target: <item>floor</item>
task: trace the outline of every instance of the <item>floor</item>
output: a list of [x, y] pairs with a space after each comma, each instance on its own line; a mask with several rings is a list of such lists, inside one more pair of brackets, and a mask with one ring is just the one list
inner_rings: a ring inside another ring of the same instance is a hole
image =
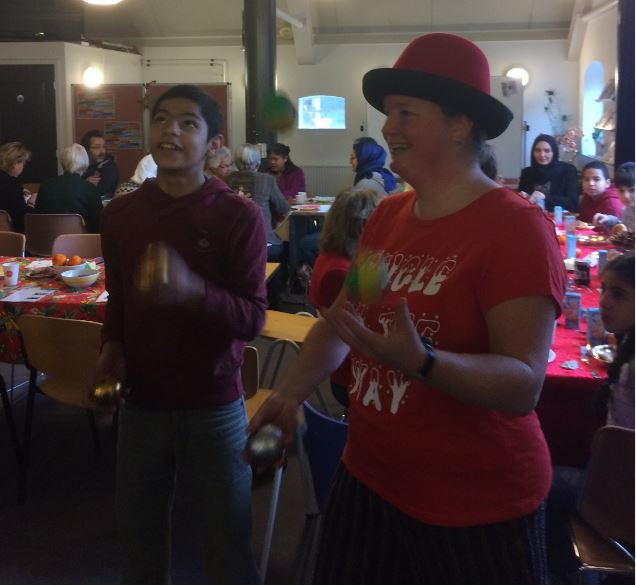
[[[0, 420], [0, 569], [0, 585], [113, 585], [118, 583], [117, 550], [113, 510], [115, 445], [109, 418], [101, 418], [98, 423], [104, 446], [102, 456], [96, 457], [85, 412], [59, 405], [40, 395], [36, 404], [27, 504], [21, 506], [16, 504], [17, 470], [4, 418]], [[311, 538], [319, 521], [309, 521], [305, 514], [305, 503], [297, 455], [291, 451], [283, 479], [266, 585], [304, 585], [311, 570], [312, 553]], [[173, 563], [174, 584], [201, 585], [207, 583], [191, 528], [192, 516], [187, 497], [177, 489], [174, 513]], [[271, 493], [271, 479], [266, 477], [255, 480], [253, 505], [254, 547], [258, 558], [261, 549]], [[21, 432], [24, 414], [27, 375], [24, 367], [16, 367], [15, 374], [16, 389], [13, 393], [13, 409]], [[9, 385], [11, 378], [10, 365], [0, 364], [0, 372]], [[266, 342], [261, 340], [256, 343], [262, 351]]]

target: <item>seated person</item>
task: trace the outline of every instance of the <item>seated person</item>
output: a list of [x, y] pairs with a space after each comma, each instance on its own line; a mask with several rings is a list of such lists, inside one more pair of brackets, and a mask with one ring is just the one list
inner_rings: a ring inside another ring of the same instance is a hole
[[268, 252], [267, 261], [280, 261], [284, 251], [283, 243], [278, 235], [274, 232], [274, 228], [285, 218], [289, 210], [289, 204], [279, 189], [273, 176], [255, 171], [261, 162], [259, 149], [251, 144], [242, 144], [235, 150], [235, 163], [239, 170], [228, 175], [225, 180], [228, 186], [238, 193], [251, 198], [260, 207], [263, 214], [267, 231]]
[[574, 212], [578, 210], [579, 200], [579, 189], [576, 168], [571, 164], [559, 161], [559, 148], [553, 136], [541, 134], [535, 138], [531, 151], [531, 166], [523, 169], [520, 176], [518, 189], [524, 197], [535, 203], [539, 199], [544, 199], [546, 211], [553, 211], [554, 206], [560, 206], [565, 210]]
[[85, 149], [79, 144], [73, 144], [62, 150], [60, 163], [64, 171], [62, 175], [44, 181], [40, 186], [35, 208], [35, 212], [45, 214], [79, 214], [84, 218], [87, 233], [99, 233], [99, 224], [100, 216], [103, 205], [98, 189], [91, 183], [80, 178], [89, 165], [89, 158]]
[[594, 161], [586, 164], [582, 171], [582, 187], [583, 193], [580, 199], [579, 206], [579, 220], [583, 222], [592, 223], [595, 215], [600, 214], [613, 215], [617, 217], [621, 216], [623, 209], [623, 205], [619, 198], [617, 189], [612, 186], [609, 177], [609, 173], [605, 164], [599, 161]]
[[226, 146], [221, 146], [219, 149], [209, 155], [206, 160], [206, 164], [204, 170], [204, 174], [208, 177], [216, 176], [217, 177], [224, 181], [231, 172], [235, 170], [231, 152]]
[[628, 230], [633, 232], [635, 228], [635, 205], [634, 190], [635, 186], [634, 173], [634, 162], [626, 162], [619, 166], [616, 170], [614, 178], [614, 185], [618, 190], [621, 203], [625, 206], [620, 218], [614, 215], [599, 213], [595, 214], [593, 220], [594, 226], [600, 226], [609, 231], [618, 223], [622, 223]]
[[298, 192], [302, 192], [306, 191], [304, 171], [301, 168], [294, 164], [289, 156], [290, 152], [290, 148], [286, 145], [280, 143], [276, 143], [269, 149], [268, 158], [269, 165], [266, 172], [272, 175], [276, 178], [279, 189], [288, 200], [294, 200]]
[[384, 167], [387, 153], [383, 147], [376, 143], [358, 139], [353, 145], [350, 160], [352, 170], [355, 174], [354, 181], [354, 186], [363, 189], [373, 189], [377, 190], [379, 195], [383, 196], [393, 191], [396, 185], [396, 180], [391, 171]]
[[147, 178], [155, 178], [157, 175], [157, 166], [151, 154], [148, 154], [139, 161], [134, 174], [129, 181], [120, 184], [115, 193], [115, 197], [116, 197], [130, 193], [138, 189]]
[[0, 146], [0, 209], [6, 210], [11, 219], [13, 231], [24, 233], [24, 216], [33, 206], [35, 197], [25, 190], [19, 178], [23, 171], [25, 164], [31, 159], [31, 153], [21, 142], [9, 142]]
[[[358, 241], [367, 220], [381, 199], [377, 189], [366, 189], [357, 187], [339, 194], [326, 216], [324, 227], [320, 239], [320, 252], [314, 266], [309, 293], [310, 302], [317, 310], [330, 307], [340, 292], [357, 247]], [[343, 406], [348, 407], [349, 403], [347, 389], [350, 376], [350, 363], [348, 357], [331, 376], [331, 385], [334, 396]]]
[[85, 149], [88, 154], [89, 160], [89, 165], [81, 177], [96, 186], [103, 200], [109, 200], [113, 198], [116, 189], [119, 183], [119, 174], [117, 166], [111, 155], [106, 153], [104, 135], [98, 130], [90, 130], [82, 138], [81, 144]]

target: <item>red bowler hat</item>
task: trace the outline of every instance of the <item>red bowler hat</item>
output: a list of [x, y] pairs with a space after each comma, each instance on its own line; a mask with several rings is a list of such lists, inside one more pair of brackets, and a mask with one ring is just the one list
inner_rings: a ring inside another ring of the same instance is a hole
[[363, 79], [363, 93], [367, 101], [374, 107], [383, 112], [384, 98], [388, 95], [402, 95], [428, 100], [470, 117], [486, 132], [488, 139], [493, 138], [503, 133], [513, 118], [513, 113], [502, 103], [490, 95], [490, 75], [488, 62], [482, 51], [471, 41], [455, 35], [444, 33], [433, 33], [418, 37], [409, 43], [392, 68], [375, 69], [366, 73]]

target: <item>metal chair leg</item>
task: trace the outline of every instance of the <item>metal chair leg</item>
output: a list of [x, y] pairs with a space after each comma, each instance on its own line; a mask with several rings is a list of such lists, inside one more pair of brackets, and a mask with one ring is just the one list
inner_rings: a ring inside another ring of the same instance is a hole
[[283, 471], [283, 467], [281, 466], [276, 469], [273, 481], [269, 512], [264, 541], [259, 567], [259, 572], [263, 583], [265, 583], [270, 553], [277, 510]]
[[30, 374], [25, 423], [23, 443], [23, 460], [22, 471], [20, 475], [20, 483], [18, 493], [18, 503], [23, 505], [26, 501], [26, 495], [31, 442], [32, 427], [34, 412], [34, 405], [35, 395], [37, 388], [37, 371], [34, 369], [30, 369]]
[[19, 438], [13, 414], [11, 402], [9, 399], [4, 378], [0, 374], [0, 394], [10, 435], [12, 441], [19, 474], [21, 474], [23, 464]]

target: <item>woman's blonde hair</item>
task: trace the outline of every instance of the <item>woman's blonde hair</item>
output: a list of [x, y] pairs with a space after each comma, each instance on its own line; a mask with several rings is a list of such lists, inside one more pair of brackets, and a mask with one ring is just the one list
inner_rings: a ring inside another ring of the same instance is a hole
[[23, 160], [25, 162], [30, 160], [31, 156], [31, 152], [21, 142], [9, 142], [0, 146], [0, 170], [7, 172], [9, 172], [15, 163]]
[[370, 189], [358, 189], [354, 187], [338, 194], [326, 217], [320, 240], [320, 247], [321, 251], [336, 253], [352, 258], [355, 252], [361, 234], [366, 222], [382, 197], [377, 191]]
[[81, 175], [85, 172], [89, 165], [89, 157], [84, 147], [77, 143], [75, 143], [63, 149], [60, 158], [60, 162], [64, 172], [72, 174], [76, 173]]

